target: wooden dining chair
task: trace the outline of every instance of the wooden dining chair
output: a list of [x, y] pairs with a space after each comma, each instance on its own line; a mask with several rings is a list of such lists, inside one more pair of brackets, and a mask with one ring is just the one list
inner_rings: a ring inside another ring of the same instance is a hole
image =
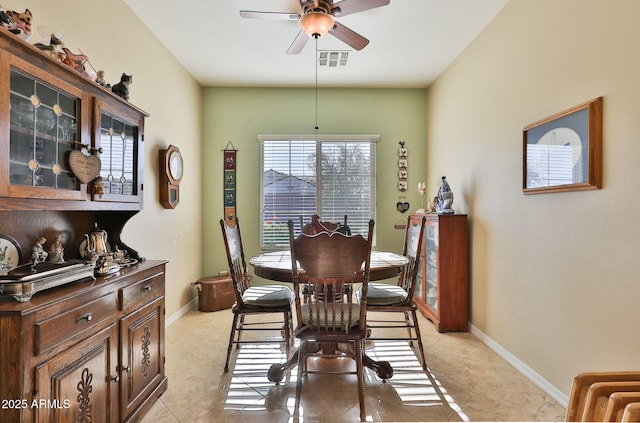
[[626, 405], [620, 422], [640, 422], [640, 402], [631, 403]]
[[640, 381], [640, 371], [600, 371], [598, 372], [582, 372], [576, 375], [573, 379], [565, 419], [565, 421], [570, 422], [583, 421], [583, 417], [585, 413], [585, 407], [589, 389], [594, 383], [605, 382], [622, 382], [627, 381], [636, 382]]
[[[371, 331], [369, 339], [374, 340], [401, 341], [406, 340], [413, 346], [413, 341], [417, 341], [419, 359], [423, 369], [427, 370], [426, 360], [420, 333], [419, 323], [417, 317], [417, 307], [414, 301], [414, 296], [418, 274], [421, 270], [420, 259], [426, 217], [424, 215], [419, 223], [412, 223], [410, 215], [407, 219], [404, 241], [403, 255], [408, 258], [408, 262], [400, 274], [397, 284], [370, 282], [367, 297], [367, 313], [379, 312], [383, 315], [377, 314], [375, 319], [368, 317], [367, 321]], [[397, 329], [407, 329], [408, 336], [399, 335], [391, 336], [376, 333], [376, 329], [382, 330]], [[389, 317], [389, 313], [402, 314], [402, 320]], [[358, 290], [358, 299], [362, 298], [363, 292]]]
[[[321, 233], [314, 235], [301, 234], [295, 238], [293, 227], [293, 222], [289, 220], [289, 231], [292, 266], [292, 278], [294, 282], [294, 299], [297, 321], [296, 336], [300, 341], [298, 352], [298, 374], [297, 379], [294, 418], [298, 418], [303, 382], [303, 377], [311, 373], [325, 373], [321, 370], [310, 371], [307, 366], [307, 361], [311, 356], [334, 357], [352, 357], [356, 363], [356, 371], [348, 373], [357, 375], [358, 394], [360, 409], [360, 418], [363, 422], [366, 417], [364, 399], [364, 370], [363, 366], [364, 346], [367, 333], [366, 320], [366, 300], [359, 303], [354, 297], [354, 284], [362, 284], [362, 291], [366, 294], [368, 287], [373, 228], [374, 222], [370, 220], [367, 240], [362, 235], [348, 236], [338, 233]], [[306, 302], [301, 301], [301, 292], [312, 293]]]
[[615, 392], [610, 395], [606, 404], [602, 421], [607, 422], [621, 422], [625, 409], [628, 404], [640, 402], [640, 392]]
[[[245, 341], [241, 339], [242, 331], [280, 331], [284, 340], [287, 359], [291, 357], [292, 327], [292, 307], [293, 293], [289, 287], [275, 284], [251, 286], [244, 253], [240, 229], [239, 220], [237, 216], [230, 227], [222, 218], [220, 222], [236, 301], [232, 307], [233, 319], [224, 371], [229, 372], [229, 362], [234, 344], [238, 349], [241, 344], [262, 344], [273, 343], [273, 340], [267, 339], [249, 340]], [[245, 317], [251, 315], [263, 315], [265, 314], [281, 314], [283, 319], [266, 321], [257, 319], [250, 322], [245, 321]]]
[[585, 403], [584, 412], [582, 418], [583, 422], [603, 421], [604, 416], [607, 404], [610, 398], [614, 393], [629, 392], [640, 392], [640, 381], [624, 381], [622, 382], [596, 382], [589, 387]]

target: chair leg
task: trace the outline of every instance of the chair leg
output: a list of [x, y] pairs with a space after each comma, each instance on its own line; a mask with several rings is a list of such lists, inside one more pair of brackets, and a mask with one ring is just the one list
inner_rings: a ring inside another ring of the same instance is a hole
[[296, 393], [294, 409], [294, 419], [299, 419], [299, 414], [300, 402], [302, 389], [303, 377], [304, 372], [303, 369], [306, 363], [306, 341], [301, 341], [298, 351], [298, 371], [296, 387]]
[[355, 353], [356, 367], [358, 386], [358, 394], [360, 410], [360, 421], [366, 421], [365, 401], [364, 390], [364, 372], [363, 367], [364, 341], [355, 341]]
[[284, 335], [285, 345], [286, 357], [288, 361], [291, 357], [291, 322], [290, 318], [291, 314], [289, 311], [284, 311]]
[[237, 328], [236, 326], [237, 336], [237, 341], [236, 348], [239, 349], [240, 347], [240, 342], [242, 334], [242, 332], [245, 320], [245, 315], [240, 313], [239, 320], [236, 318], [234, 318], [234, 322], [237, 322]]
[[230, 334], [227, 354], [224, 372], [228, 372], [229, 370], [229, 363], [231, 354], [233, 347], [235, 334], [236, 330], [236, 326], [238, 319], [238, 314], [234, 312], [233, 316], [233, 320]]
[[406, 312], [402, 313], [404, 314], [405, 322], [406, 327], [407, 327], [409, 339], [409, 345], [412, 346], [413, 346], [412, 335], [411, 327], [413, 326], [410, 320], [409, 312], [404, 311]]
[[415, 331], [418, 344], [418, 348], [420, 356], [421, 363], [423, 368], [423, 370], [427, 371], [426, 359], [423, 348], [423, 345], [420, 332], [419, 325], [417, 317], [417, 314], [415, 310], [411, 311], [413, 322], [413, 326]]

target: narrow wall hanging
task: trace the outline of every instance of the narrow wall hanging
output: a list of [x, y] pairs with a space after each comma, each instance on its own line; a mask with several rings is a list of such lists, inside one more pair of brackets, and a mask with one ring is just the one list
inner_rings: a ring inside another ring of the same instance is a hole
[[224, 211], [225, 221], [228, 226], [233, 226], [236, 215], [236, 175], [237, 151], [230, 140], [224, 150], [224, 162], [223, 166], [224, 172]]

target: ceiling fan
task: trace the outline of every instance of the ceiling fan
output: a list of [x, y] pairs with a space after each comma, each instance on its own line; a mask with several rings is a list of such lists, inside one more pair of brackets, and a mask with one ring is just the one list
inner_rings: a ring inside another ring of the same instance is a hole
[[298, 20], [301, 29], [287, 51], [287, 54], [296, 54], [300, 53], [310, 38], [319, 38], [329, 33], [350, 46], [356, 50], [361, 50], [368, 44], [369, 40], [338, 22], [333, 18], [344, 16], [390, 4], [390, 0], [343, 0], [335, 3], [331, 0], [300, 0], [301, 12], [270, 12], [241, 10], [240, 15], [245, 18], [280, 20]]

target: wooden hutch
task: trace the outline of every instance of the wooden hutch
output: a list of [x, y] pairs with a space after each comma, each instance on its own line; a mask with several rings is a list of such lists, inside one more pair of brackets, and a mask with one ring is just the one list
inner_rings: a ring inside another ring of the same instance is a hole
[[[57, 235], [62, 236], [65, 260], [81, 259], [80, 248], [87, 234], [96, 226], [108, 233], [107, 244], [112, 250], [126, 250], [133, 264], [107, 276], [87, 277], [38, 292], [21, 302], [7, 295], [0, 295], [0, 422], [138, 422], [156, 399], [166, 390], [164, 334], [165, 318], [165, 260], [144, 260], [136, 250], [120, 240], [123, 227], [143, 206], [143, 149], [145, 113], [96, 83], [88, 77], [6, 31], [0, 31], [0, 235], [5, 244], [11, 241], [22, 254], [21, 264], [30, 261], [32, 246], [41, 235], [52, 242]], [[90, 167], [94, 156], [100, 157], [100, 183], [69, 164], [70, 155], [80, 159], [79, 166]], [[85, 158], [77, 156], [78, 150], [93, 156]]]
[[[425, 316], [432, 321], [439, 332], [456, 331], [467, 331], [469, 322], [469, 255], [467, 215], [461, 214], [447, 215], [427, 214], [420, 260], [421, 270], [418, 275], [414, 297], [416, 304]], [[415, 214], [410, 217], [413, 224], [419, 223], [424, 214]]]

